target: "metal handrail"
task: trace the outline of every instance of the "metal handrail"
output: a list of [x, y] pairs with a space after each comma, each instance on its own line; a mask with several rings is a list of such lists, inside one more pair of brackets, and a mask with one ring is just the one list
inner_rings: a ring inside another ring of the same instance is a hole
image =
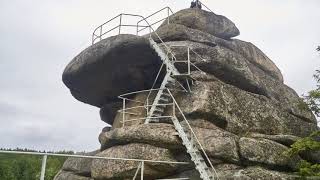
[[[147, 20], [143, 16], [134, 14], [133, 14], [122, 13], [117, 16], [106, 22], [96, 28], [93, 33], [92, 38], [92, 44], [94, 44], [95, 40], [99, 38], [102, 39], [102, 35], [104, 35], [107, 33], [102, 33], [102, 29], [104, 25], [108, 24], [108, 23], [117, 18], [120, 17], [120, 19], [119, 23], [121, 23], [116, 27], [119, 27], [119, 34], [121, 33], [121, 29], [120, 29], [122, 25], [122, 16], [130, 16], [137, 17], [141, 18], [141, 20], [145, 21], [149, 28], [150, 28], [150, 32], [153, 31], [149, 35], [150, 38], [152, 38], [152, 33], [157, 37], [165, 47], [166, 51], [172, 55], [174, 57], [175, 57], [171, 50], [166, 44], [160, 37], [156, 31], [153, 28]], [[100, 36], [96, 35], [95, 33], [99, 28], [100, 30]], [[96, 36], [96, 38], [93, 37]]]
[[[146, 92], [153, 91], [165, 90], [168, 88], [157, 88], [155, 89], [149, 89], [137, 91], [132, 92], [123, 94], [118, 96], [118, 98], [123, 99], [123, 98], [127, 99], [129, 99], [124, 97], [129, 96], [130, 96], [132, 95]], [[185, 92], [186, 91], [178, 90], [174, 90], [177, 91]]]
[[[148, 118], [153, 118], [157, 119], [166, 118], [174, 118], [176, 113], [175, 111], [176, 107], [175, 109], [176, 106], [178, 110], [189, 128], [192, 135], [195, 139], [197, 144], [199, 145], [200, 149], [203, 153], [209, 164], [211, 169], [212, 169], [217, 177], [218, 177], [218, 175], [215, 169], [208, 156], [198, 138], [196, 134], [193, 130], [192, 127], [187, 119], [184, 114], [174, 97], [170, 90], [171, 89], [166, 88], [162, 90], [166, 90], [169, 94], [173, 102], [174, 103], [170, 103], [167, 105], [173, 105], [173, 113], [172, 117], [171, 115], [156, 117], [145, 117], [132, 119], [126, 120], [128, 119], [124, 119], [121, 121], [123, 125], [127, 122], [137, 121], [144, 120]], [[135, 93], [146, 92], [156, 90], [161, 90], [159, 89], [154, 89], [150, 90], [145, 90], [129, 93], [125, 95], [131, 94], [129, 95], [131, 95]], [[139, 107], [145, 107], [143, 106], [136, 106], [138, 107], [133, 107], [120, 110], [117, 112], [125, 112], [126, 109], [131, 109]], [[150, 106], [159, 106], [157, 105], [147, 105]]]
[[213, 170], [217, 177], [218, 175], [214, 167], [205, 151], [198, 138], [197, 137], [197, 136], [193, 130], [189, 122], [185, 116], [183, 112], [179, 106], [177, 102], [169, 89], [167, 89], [167, 90], [171, 97], [175, 105], [178, 109], [180, 113], [185, 121], [191, 132], [194, 137], [195, 137], [196, 141], [200, 147], [201, 150], [205, 156], [210, 166]]
[[123, 113], [125, 113], [125, 110], [130, 110], [134, 109], [141, 108], [148, 106], [148, 107], [157, 106], [164, 106], [173, 105], [173, 103], [167, 103], [163, 104], [151, 105], [138, 106], [130, 107], [131, 108], [121, 109], [116, 112]]
[[[140, 162], [138, 168], [138, 169], [141, 168], [141, 180], [143, 180], [144, 173], [144, 164], [147, 163], [153, 163], [172, 164], [189, 164], [189, 162], [185, 162], [165, 161], [159, 161], [142, 159], [126, 158], [106, 157], [95, 156], [79, 155], [64, 154], [48, 153], [33, 152], [13, 151], [8, 151], [0, 150], [0, 153], [7, 154], [17, 154], [32, 155], [43, 156], [41, 168], [40, 180], [44, 180], [46, 168], [47, 157], [50, 156], [64, 157], [79, 158], [95, 159], [106, 160], [114, 160], [129, 161]], [[136, 177], [136, 176], [137, 175], [133, 176]]]
[[[151, 88], [151, 89], [155, 89], [154, 88], [159, 77], [161, 73], [161, 71], [164, 66], [164, 61], [161, 66], [155, 79]], [[152, 91], [150, 91], [145, 101], [145, 105], [146, 103], [147, 102], [148, 105], [149, 102], [146, 101], [148, 101], [150, 97]]]
[[[143, 21], [144, 17], [143, 16], [134, 14], [122, 13], [112, 18], [106, 22], [97, 27], [93, 32], [92, 37], [92, 44], [96, 43], [95, 42], [95, 40], [99, 39], [102, 40], [102, 36], [110, 32], [115, 29], [119, 28], [119, 35], [121, 32], [121, 28], [122, 26], [126, 26], [137, 27], [138, 29], [137, 25], [123, 25], [122, 22], [122, 16], [127, 16], [138, 17], [142, 19]], [[119, 18], [119, 25], [104, 33], [102, 33], [103, 29], [103, 26], [109, 23], [118, 18]], [[99, 29], [100, 31], [99, 35], [96, 34], [96, 33]], [[147, 26], [142, 26], [145, 27]]]
[[[203, 58], [196, 52], [191, 48], [189, 46], [181, 45], [171, 45], [168, 47], [187, 47], [188, 49], [188, 60], [182, 62], [184, 62], [188, 64], [188, 73], [190, 76], [190, 65], [194, 67], [199, 71], [202, 73], [207, 74], [203, 71], [193, 63], [190, 60], [190, 50], [203, 61], [205, 62], [207, 61]], [[151, 88], [151, 89], [155, 89], [154, 88], [159, 77], [164, 64], [163, 62], [162, 64], [155, 79]], [[149, 100], [150, 94], [151, 96], [151, 91], [150, 91], [146, 99], [145, 103], [145, 105], [148, 100]], [[173, 62], [178, 62], [180, 61], [177, 61], [176, 56], [175, 59]], [[150, 102], [147, 103], [148, 104]]]
[[[145, 18], [146, 20], [151, 17], [160, 12], [167, 9], [168, 11], [168, 15], [167, 17], [160, 20], [156, 22], [151, 24], [151, 26], [152, 26], [166, 19], [167, 19], [168, 24], [170, 24], [170, 18], [169, 20], [170, 15], [170, 11], [172, 15], [173, 13], [173, 12], [171, 8], [167, 6], [168, 7], [165, 7], [161, 9], [146, 17]], [[141, 20], [137, 22], [137, 26], [143, 21]], [[142, 29], [137, 31], [138, 34], [139, 32], [145, 30], [143, 29], [147, 29], [145, 28]]]
[[212, 10], [203, 3], [200, 1], [199, 1], [202, 6], [203, 6], [208, 10], [213, 13], [214, 13]]
[[146, 117], [131, 119], [127, 120], [123, 120], [121, 121], [122, 123], [126, 122], [137, 121], [141, 120], [145, 120], [149, 118], [150, 119], [160, 119], [173, 118], [173, 116], [162, 116], [158, 117]]

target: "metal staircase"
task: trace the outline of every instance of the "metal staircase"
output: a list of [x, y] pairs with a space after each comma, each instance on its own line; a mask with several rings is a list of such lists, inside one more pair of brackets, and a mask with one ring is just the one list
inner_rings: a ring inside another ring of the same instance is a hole
[[152, 122], [158, 122], [161, 120], [156, 117], [161, 117], [163, 114], [166, 107], [170, 100], [170, 95], [167, 93], [163, 91], [165, 90], [163, 89], [170, 88], [175, 85], [176, 80], [171, 76], [175, 75], [179, 75], [180, 73], [179, 72], [175, 67], [168, 56], [158, 45], [151, 37], [149, 39], [150, 45], [159, 56], [160, 58], [166, 66], [166, 74], [163, 80], [159, 90], [154, 100], [153, 101], [150, 111], [148, 111], [148, 116], [145, 121], [145, 124]]
[[193, 137], [190, 131], [189, 131], [181, 125], [177, 117], [173, 117], [172, 120], [175, 128], [178, 132], [179, 137], [183, 140], [182, 141], [183, 144], [186, 148], [188, 153], [191, 157], [191, 160], [194, 162], [195, 166], [195, 167], [200, 174], [200, 177], [205, 180], [214, 180], [214, 178], [213, 174], [210, 169], [207, 165], [202, 155], [197, 146], [198, 146]]
[[[172, 100], [176, 103], [174, 98], [169, 90], [172, 86], [177, 80], [174, 77], [181, 75], [174, 65], [170, 60], [167, 54], [172, 52], [165, 53], [152, 38], [149, 38], [150, 44], [151, 46], [159, 56], [167, 68], [167, 71], [159, 90], [152, 104], [151, 108], [145, 121], [145, 124], [152, 122], [158, 122], [161, 120], [157, 118], [159, 118], [163, 115], [166, 107]], [[199, 141], [195, 141], [195, 135], [192, 129], [185, 128], [181, 125], [177, 117], [174, 114], [171, 118], [175, 128], [177, 131], [179, 136], [182, 140], [183, 145], [186, 147], [188, 153], [191, 157], [191, 159], [194, 163], [197, 170], [200, 174], [200, 177], [205, 180], [215, 180], [214, 176], [210, 169], [207, 165], [205, 160], [198, 148], [199, 144], [201, 145]], [[206, 155], [207, 163], [210, 159]], [[192, 127], [188, 124], [190, 128]], [[213, 165], [209, 162], [211, 166]]]
[[171, 72], [167, 72], [167, 74], [166, 74], [159, 90], [152, 104], [149, 113], [148, 111], [148, 116], [145, 121], [145, 124], [153, 122], [158, 123], [156, 122], [160, 122], [160, 119], [158, 118], [162, 117], [166, 107], [170, 102], [171, 99], [169, 94], [164, 91], [164, 89], [169, 88], [170, 88], [175, 85], [174, 84], [176, 80], [175, 79], [171, 77]]

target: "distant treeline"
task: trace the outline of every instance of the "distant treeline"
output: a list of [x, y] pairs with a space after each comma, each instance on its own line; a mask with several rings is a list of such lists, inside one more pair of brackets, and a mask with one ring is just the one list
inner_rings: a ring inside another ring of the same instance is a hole
[[[0, 153], [0, 180], [35, 180], [40, 179], [41, 166], [42, 160], [42, 156], [33, 155], [11, 154], [4, 154]], [[45, 180], [53, 180], [54, 177], [61, 168], [63, 164], [66, 159], [65, 157], [56, 157], [48, 156], [46, 167]], [[11, 151], [37, 152], [46, 153], [72, 154], [75, 152], [71, 151], [60, 151], [56, 152], [50, 151], [39, 151], [27, 149], [18, 148], [14, 149], [8, 149], [0, 148], [0, 150]]]

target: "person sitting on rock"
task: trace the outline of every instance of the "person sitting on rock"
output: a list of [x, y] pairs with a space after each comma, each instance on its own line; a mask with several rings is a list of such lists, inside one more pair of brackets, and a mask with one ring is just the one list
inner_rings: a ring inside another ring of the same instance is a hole
[[199, 0], [194, 0], [196, 1], [192, 1], [191, 4], [190, 8], [197, 8], [201, 9], [202, 8], [201, 3]]

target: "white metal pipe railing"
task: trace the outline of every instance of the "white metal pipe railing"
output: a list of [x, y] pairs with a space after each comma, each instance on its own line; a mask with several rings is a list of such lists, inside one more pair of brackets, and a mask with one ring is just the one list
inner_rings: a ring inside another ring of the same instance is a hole
[[41, 171], [40, 180], [44, 180], [45, 176], [45, 172], [47, 159], [47, 155], [44, 155], [42, 161]]
[[[153, 33], [158, 39], [165, 47], [166, 51], [169, 53], [174, 57], [174, 55], [171, 50], [166, 44], [160, 37], [156, 31], [155, 33], [155, 31], [149, 22], [142, 16], [141, 15], [129, 14], [122, 13], [108, 21], [97, 27], [94, 31], [92, 37], [92, 44], [94, 44], [96, 39], [99, 39], [99, 37], [101, 41], [102, 37], [102, 36], [110, 32], [111, 30], [108, 31], [104, 33], [102, 33], [102, 30], [103, 26], [107, 24], [113, 20], [119, 17], [126, 16], [138, 17], [141, 18], [142, 21], [146, 22], [147, 26], [148, 28], [149, 26], [150, 32], [149, 37], [152, 38]], [[135, 25], [123, 25], [121, 24], [117, 26], [114, 28], [118, 28], [120, 26], [137, 26]], [[95, 33], [99, 28], [100, 30], [100, 36], [96, 35], [96, 33]], [[121, 34], [121, 31], [120, 32]]]
[[[12, 151], [8, 151], [0, 150], [0, 154], [13, 154], [28, 155], [32, 155], [41, 156], [43, 157], [42, 161], [41, 170], [40, 180], [44, 180], [45, 176], [46, 167], [47, 157], [50, 156], [62, 157], [79, 158], [95, 159], [106, 160], [111, 160], [130, 161], [139, 162], [139, 167], [138, 165], [137, 171], [138, 173], [139, 168], [141, 169], [140, 173], [141, 175], [141, 179], [143, 180], [144, 172], [144, 167], [145, 163], [153, 163], [172, 164], [178, 164], [185, 165], [190, 163], [188, 162], [184, 162], [164, 161], [158, 161], [141, 159], [125, 158], [106, 157], [94, 156], [79, 155], [63, 154], [48, 153], [32, 152]], [[134, 177], [135, 179], [137, 175], [134, 175]]]
[[[205, 151], [203, 146], [202, 145], [193, 129], [183, 112], [179, 106], [172, 93], [169, 89], [166, 88], [162, 90], [164, 90], [167, 91], [171, 98], [173, 102], [169, 104], [172, 106], [172, 114], [156, 117], [145, 117], [127, 120], [123, 119], [122, 123], [124, 124], [126, 122], [139, 121], [144, 120], [148, 118], [162, 119], [165, 118], [175, 118], [178, 116], [177, 112], [178, 112], [186, 123], [187, 126], [199, 147], [201, 152], [203, 153], [205, 158], [209, 164], [211, 169], [212, 169], [216, 176], [218, 176], [216, 171], [211, 162], [209, 157]], [[139, 91], [141, 92], [152, 91], [150, 90], [145, 90], [143, 91]], [[125, 110], [119, 110], [119, 112], [125, 112]], [[157, 105], [148, 105], [151, 106], [159, 106]], [[139, 106], [140, 108], [144, 106]]]

